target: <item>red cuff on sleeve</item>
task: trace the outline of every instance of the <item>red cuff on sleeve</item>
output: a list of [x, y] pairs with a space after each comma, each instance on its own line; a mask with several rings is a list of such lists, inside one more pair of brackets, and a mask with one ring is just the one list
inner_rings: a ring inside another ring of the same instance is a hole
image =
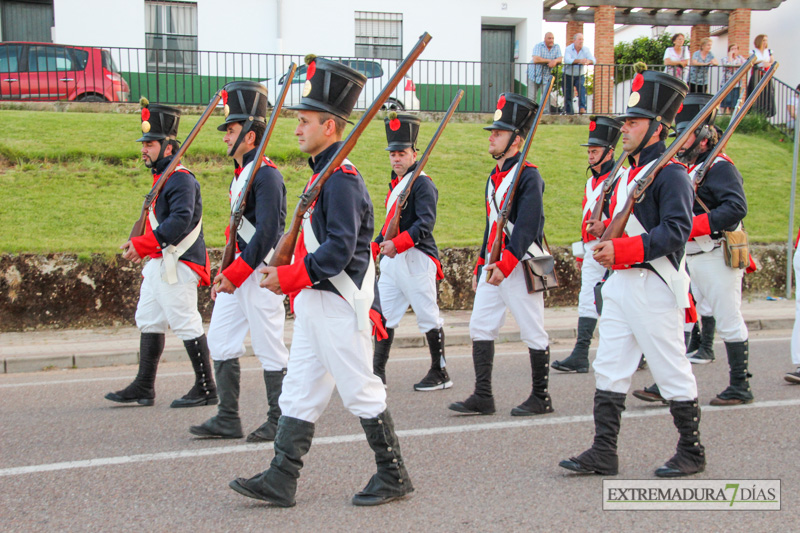
[[284, 294], [290, 294], [313, 285], [307, 273], [304, 261], [301, 260], [286, 266], [277, 267], [277, 272], [281, 289]]
[[229, 267], [225, 269], [222, 273], [236, 288], [240, 287], [245, 280], [253, 273], [254, 269], [249, 266], [240, 256], [233, 261]]
[[380, 252], [380, 245], [376, 242], [372, 241], [374, 242], [371, 242], [371, 249], [372, 257], [373, 261], [375, 261]]
[[401, 253], [413, 247], [414, 247], [414, 243], [407, 231], [401, 233], [396, 237], [392, 241], [396, 248], [398, 253]]
[[500, 260], [496, 262], [496, 266], [501, 270], [505, 277], [509, 277], [511, 273], [517, 265], [519, 261], [508, 249], [504, 249]]
[[697, 236], [707, 235], [711, 234], [710, 226], [708, 217], [708, 213], [704, 213], [693, 217], [691, 233], [690, 234], [690, 239], [691, 239]]
[[585, 260], [581, 257], [576, 257], [576, 262], [581, 263]]
[[474, 269], [474, 275], [477, 275], [479, 267], [484, 265], [485, 264], [485, 260], [484, 258], [479, 256], [477, 260], [476, 265]]
[[149, 231], [141, 236], [132, 238], [131, 241], [139, 256], [143, 258], [161, 251], [161, 249], [153, 232]]
[[615, 256], [614, 265], [629, 265], [644, 262], [644, 254], [643, 241], [640, 235], [635, 237], [624, 237], [610, 240], [614, 247], [614, 252]]

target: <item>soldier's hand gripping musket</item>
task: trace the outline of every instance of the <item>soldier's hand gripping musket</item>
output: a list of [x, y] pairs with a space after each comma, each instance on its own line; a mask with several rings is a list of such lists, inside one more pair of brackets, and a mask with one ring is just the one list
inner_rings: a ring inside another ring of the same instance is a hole
[[406, 187], [399, 195], [395, 212], [386, 229], [383, 239], [388, 241], [394, 239], [398, 234], [403, 210], [407, 203], [408, 197], [416, 180], [421, 174], [433, 149], [455, 111], [464, 94], [464, 90], [459, 89], [457, 93], [430, 142], [418, 163]]

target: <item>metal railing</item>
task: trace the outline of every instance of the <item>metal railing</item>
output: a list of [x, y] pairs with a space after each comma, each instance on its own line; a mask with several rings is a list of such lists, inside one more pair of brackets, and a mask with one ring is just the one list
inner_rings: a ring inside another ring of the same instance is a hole
[[[0, 100], [73, 100], [138, 101], [141, 96], [164, 104], [205, 105], [220, 87], [231, 81], [245, 79], [259, 81], [267, 87], [271, 99], [287, 80], [281, 80], [292, 61], [301, 65], [287, 95], [286, 106], [299, 103], [305, 79], [303, 56], [297, 55], [107, 47], [99, 48], [51, 45], [53, 60], [34, 58], [34, 46], [16, 42], [13, 46], [0, 46]], [[413, 65], [405, 80], [391, 95], [388, 107], [400, 110], [445, 111], [458, 89], [465, 89], [465, 95], [458, 108], [458, 112], [493, 112], [500, 93], [514, 92], [532, 97], [527, 63], [500, 63], [420, 59]], [[586, 112], [624, 113], [631, 91], [631, 81], [635, 73], [633, 65], [595, 65], [585, 67], [582, 88], [586, 94]], [[767, 116], [770, 123], [785, 133], [791, 130], [798, 92], [775, 78], [771, 88], [754, 109]], [[361, 70], [368, 78], [355, 109], [364, 109], [372, 102], [396, 68], [400, 60], [325, 56]], [[578, 81], [564, 76], [562, 64], [551, 72], [557, 78], [546, 112], [557, 114], [567, 113], [564, 81]], [[707, 91], [713, 93], [723, 84], [726, 67], [702, 67]], [[573, 88], [573, 112], [579, 112], [578, 90]], [[85, 61], [86, 50], [91, 58], [102, 52], [102, 60]], [[692, 67], [684, 67], [682, 77], [688, 81]], [[595, 96], [602, 93], [602, 105], [594, 105]], [[665, 70], [665, 65], [648, 65], [652, 70]]]

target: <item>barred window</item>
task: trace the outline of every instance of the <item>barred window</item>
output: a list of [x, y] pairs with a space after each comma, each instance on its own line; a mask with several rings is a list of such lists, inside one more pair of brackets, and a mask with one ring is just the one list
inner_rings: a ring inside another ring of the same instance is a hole
[[360, 57], [391, 59], [402, 59], [402, 31], [403, 13], [387, 13], [355, 11], [355, 56]]
[[168, 72], [198, 74], [197, 2], [174, 2], [145, 0], [146, 26], [147, 72]]

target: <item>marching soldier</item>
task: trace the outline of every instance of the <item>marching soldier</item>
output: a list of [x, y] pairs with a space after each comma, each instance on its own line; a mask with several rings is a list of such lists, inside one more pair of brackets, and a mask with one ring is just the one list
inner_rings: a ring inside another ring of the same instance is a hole
[[[283, 340], [285, 314], [284, 297], [259, 287], [260, 275], [254, 270], [264, 264], [283, 233], [286, 211], [286, 192], [282, 175], [271, 161], [265, 157], [253, 180], [246, 202], [240, 228], [226, 228], [226, 237], [236, 239], [236, 259], [215, 277], [210, 293], [215, 301], [208, 335], [220, 399], [218, 414], [200, 425], [190, 427], [190, 433], [202, 437], [241, 438], [243, 434], [238, 405], [240, 389], [240, 357], [245, 354], [244, 339], [249, 331], [254, 352], [262, 366], [268, 406], [267, 421], [247, 437], [248, 442], [274, 441], [281, 410], [278, 401], [289, 355]], [[238, 81], [227, 84], [226, 120], [217, 129], [225, 132], [224, 141], [227, 146], [227, 154], [234, 159], [234, 175], [229, 191], [231, 205], [242, 194], [266, 127], [267, 92], [260, 83], [248, 81]]]
[[[693, 192], [685, 166], [673, 160], [661, 170], [634, 208], [625, 229], [627, 235], [597, 244], [592, 255], [600, 264], [614, 270], [602, 288], [603, 310], [599, 320], [599, 346], [593, 366], [596, 376], [596, 389], [594, 405], [595, 437], [591, 448], [578, 456], [559, 462], [560, 466], [576, 473], [614, 475], [618, 473], [617, 438], [628, 389], [642, 352], [646, 353], [650, 369], [664, 396], [670, 402], [670, 410], [680, 435], [676, 454], [654, 473], [660, 477], [677, 477], [702, 472], [705, 466], [704, 449], [699, 440], [700, 409], [697, 400], [697, 387], [690, 363], [685, 356], [684, 336], [685, 310], [691, 306], [688, 297], [689, 288], [684, 266], [684, 248], [692, 227], [691, 211]], [[672, 122], [688, 90], [685, 82], [666, 74], [649, 70], [635, 75], [622, 129], [624, 149], [630, 153], [631, 168], [619, 180], [610, 211], [616, 217], [640, 180], [666, 149], [667, 128]]]
[[420, 118], [407, 114], [392, 114], [384, 120], [392, 169], [389, 193], [386, 200], [386, 222], [372, 245], [373, 255], [382, 254], [378, 286], [382, 313], [386, 319], [387, 338], [375, 343], [373, 362], [374, 373], [386, 384], [385, 368], [394, 335], [394, 330], [410, 305], [416, 314], [418, 327], [426, 337], [431, 356], [431, 367], [426, 376], [413, 387], [418, 391], [444, 390], [453, 386], [445, 367], [443, 319], [439, 315], [436, 281], [444, 278], [438, 256], [438, 249], [432, 234], [435, 223], [438, 192], [431, 178], [423, 172], [414, 183], [402, 212], [398, 235], [389, 241], [384, 239], [385, 231], [396, 212], [398, 197], [407, 187], [416, 167], [417, 151], [416, 142], [420, 126]]
[[[581, 272], [581, 287], [579, 295], [579, 312], [577, 340], [574, 349], [568, 358], [562, 361], [554, 361], [551, 366], [558, 371], [584, 373], [589, 371], [589, 349], [598, 318], [595, 302], [594, 288], [597, 283], [601, 281], [606, 270], [592, 256], [592, 252], [605, 228], [602, 221], [608, 219], [608, 207], [610, 200], [610, 194], [604, 199], [603, 212], [599, 221], [592, 222], [593, 215], [592, 211], [602, 193], [605, 181], [614, 166], [614, 150], [619, 138], [621, 123], [614, 118], [599, 116], [590, 121], [588, 143], [580, 146], [587, 146], [589, 169], [592, 175], [587, 180], [583, 202], [582, 241], [572, 244]], [[619, 176], [615, 176], [610, 179], [615, 183]]]
[[[180, 165], [169, 177], [150, 210], [143, 235], [132, 238], [122, 246], [124, 258], [137, 263], [146, 257], [151, 257], [141, 272], [143, 277], [135, 318], [140, 333], [139, 371], [133, 382], [124, 389], [105, 395], [111, 401], [153, 406], [155, 396], [154, 384], [159, 360], [164, 348], [166, 331], [169, 326], [183, 341], [195, 373], [195, 384], [186, 395], [173, 401], [170, 407], [177, 408], [218, 404], [218, 397], [210, 366], [208, 346], [197, 304], [197, 285], [208, 286], [210, 277], [209, 264], [202, 229], [202, 203], [199, 183], [187, 168]], [[179, 146], [176, 140], [181, 110], [157, 104], [149, 104], [143, 100], [141, 129], [144, 135], [135, 142], [142, 142], [142, 160], [151, 173], [155, 184], [170, 163]]]
[[[714, 355], [711, 349], [715, 325], [725, 344], [730, 370], [730, 386], [710, 401], [711, 405], [734, 405], [753, 402], [753, 396], [749, 383], [748, 358], [749, 352], [748, 331], [741, 312], [741, 284], [745, 270], [726, 266], [721, 242], [723, 230], [731, 231], [739, 228], [748, 211], [741, 175], [728, 156], [721, 154], [713, 161], [706, 160], [719, 139], [719, 131], [713, 126], [713, 117], [690, 135], [678, 155], [679, 159], [689, 166], [689, 174], [696, 187], [691, 235], [686, 247], [687, 263], [691, 280], [691, 289], [702, 318], [700, 349], [687, 355], [692, 363], [713, 363]], [[711, 94], [689, 94], [676, 120], [676, 134], [682, 133], [711, 98]], [[701, 182], [696, 181], [698, 170], [704, 166], [704, 175]], [[656, 395], [659, 389], [650, 387], [644, 390]], [[639, 398], [648, 399], [645, 395], [638, 394]]]
[[[548, 337], [543, 324], [544, 306], [542, 292], [528, 293], [521, 261], [542, 254], [544, 216], [542, 199], [544, 182], [537, 168], [521, 158], [519, 151], [532, 124], [538, 105], [529, 99], [513, 93], [507, 93], [500, 96], [493, 124], [483, 129], [489, 130], [489, 152], [498, 163], [487, 180], [485, 192], [488, 212], [482, 245], [473, 276], [473, 288], [476, 292], [470, 323], [470, 333], [473, 343], [472, 355], [476, 377], [475, 392], [464, 401], [451, 404], [450, 409], [463, 414], [493, 414], [495, 410], [491, 379], [494, 356], [494, 343], [505, 318], [506, 310], [510, 308], [520, 329], [521, 339], [528, 347], [532, 371], [532, 393], [522, 404], [512, 409], [511, 416], [529, 416], [553, 412], [551, 399], [548, 393], [549, 361], [549, 348]], [[517, 165], [523, 165], [519, 178], [519, 183], [504, 234], [499, 236], [495, 234], [497, 217]], [[486, 264], [494, 238], [501, 238], [503, 250], [500, 260], [492, 264]]]
[[[363, 490], [353, 497], [353, 505], [377, 505], [403, 497], [413, 491], [386, 403], [386, 391], [381, 381], [372, 371], [369, 322], [378, 330], [383, 329], [379, 313], [369, 308], [374, 301], [375, 271], [370, 246], [374, 228], [372, 204], [362, 177], [351, 163], [346, 160], [324, 184], [309, 217], [304, 220], [291, 265], [258, 269], [266, 275], [261, 285], [278, 294], [296, 295], [294, 306], [296, 318], [288, 368], [280, 399], [281, 415], [274, 444], [275, 455], [269, 469], [249, 479], [239, 478], [229, 483], [232, 489], [248, 497], [264, 500], [281, 507], [293, 506], [303, 457], [309, 450], [317, 422], [336, 386], [346, 409], [359, 417], [370, 447], [374, 451], [378, 470]], [[304, 96], [294, 109], [298, 111], [298, 124], [295, 131], [301, 151], [310, 155], [309, 163], [314, 174], [310, 184], [338, 151], [345, 124], [366, 81], [364, 75], [337, 62], [309, 56]]]

